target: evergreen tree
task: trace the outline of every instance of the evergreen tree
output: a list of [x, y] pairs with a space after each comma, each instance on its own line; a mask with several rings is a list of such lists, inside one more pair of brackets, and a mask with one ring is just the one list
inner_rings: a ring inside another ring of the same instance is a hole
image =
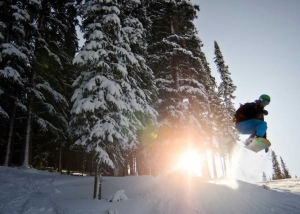
[[159, 135], [160, 141], [167, 145], [173, 143], [168, 149], [168, 154], [172, 154], [176, 155], [189, 145], [181, 143], [185, 141], [190, 141], [193, 146], [197, 148], [202, 147], [205, 145], [209, 123], [208, 116], [209, 106], [206, 86], [209, 74], [202, 70], [201, 57], [201, 41], [196, 35], [196, 30], [193, 22], [200, 7], [192, 4], [188, 1], [164, 1], [152, 0], [148, 6], [148, 15], [150, 16], [152, 25], [149, 34], [148, 41], [149, 45], [148, 50], [148, 58], [149, 64], [154, 72], [157, 86], [159, 91], [159, 98], [156, 107], [159, 113], [159, 118], [160, 128]]
[[[123, 14], [129, 14], [124, 17], [123, 28], [127, 35], [129, 44], [132, 52], [137, 56], [141, 57], [146, 60], [147, 52], [147, 44], [146, 40], [147, 30], [151, 21], [147, 16], [146, 5], [145, 7], [146, 1], [141, 0], [139, 3], [128, 1], [123, 1], [122, 6]], [[151, 137], [149, 132], [149, 128], [154, 128], [151, 126], [139, 131], [138, 133], [139, 141], [141, 142], [135, 150], [136, 151], [130, 151], [130, 155], [123, 155], [128, 158], [127, 162], [132, 162], [133, 158], [136, 157], [137, 162], [139, 161], [141, 163], [136, 163], [144, 167], [148, 165], [150, 160], [148, 158], [149, 153], [148, 148], [153, 142], [148, 141], [147, 146], [144, 140], [145, 135], [147, 138]], [[152, 71], [143, 77], [147, 78], [141, 81], [146, 82], [149, 80], [153, 80], [154, 78]], [[157, 89], [153, 87], [152, 99], [153, 100], [157, 100]], [[150, 73], [152, 76], [147, 77]], [[132, 170], [129, 171], [132, 173]], [[141, 166], [139, 169], [141, 170]], [[123, 20], [123, 18], [120, 19]]]
[[229, 154], [232, 148], [238, 139], [238, 135], [233, 122], [233, 117], [235, 110], [232, 100], [235, 98], [233, 94], [236, 89], [236, 87], [233, 82], [230, 76], [231, 75], [228, 69], [228, 66], [225, 65], [224, 59], [220, 49], [216, 41], [214, 42], [215, 48], [215, 62], [217, 66], [217, 69], [221, 76], [221, 83], [218, 89], [218, 95], [222, 98], [221, 108], [222, 108], [220, 113], [222, 113], [218, 126], [221, 129], [218, 131], [222, 133], [222, 141], [221, 145], [223, 151], [223, 155], [225, 154]]
[[[25, 135], [25, 154], [23, 166], [27, 167], [31, 163], [32, 153], [32, 148], [31, 143], [34, 137], [39, 140], [47, 138], [49, 144], [65, 142], [68, 125], [67, 115], [68, 113], [68, 102], [63, 94], [66, 88], [64, 86], [66, 77], [62, 76], [62, 72], [68, 73], [73, 69], [68, 68], [76, 50], [77, 43], [75, 33], [75, 27], [74, 23], [76, 19], [76, 14], [70, 8], [73, 1], [55, 1], [45, 0], [43, 1], [34, 1], [35, 6], [31, 1], [28, 4], [28, 11], [30, 15], [30, 23], [36, 23], [36, 33], [28, 32], [28, 39], [33, 45], [34, 57], [31, 58], [31, 74], [29, 77], [29, 82], [26, 88], [27, 100], [27, 117]], [[34, 135], [31, 134], [35, 128], [38, 132]]]
[[[36, 99], [34, 102], [34, 109], [33, 128], [37, 134], [33, 135], [34, 145], [33, 151], [34, 163], [37, 164], [42, 156], [47, 153], [53, 154], [57, 151], [70, 140], [69, 122], [70, 118], [69, 109], [69, 102], [72, 92], [71, 85], [75, 78], [76, 72], [76, 68], [72, 65], [72, 61], [78, 46], [75, 28], [77, 24], [76, 12], [73, 0], [62, 0], [58, 1], [43, 1], [42, 6], [42, 13], [36, 20], [42, 20], [39, 32], [40, 37], [37, 41], [37, 47], [35, 51], [36, 58], [36, 63], [33, 72], [35, 72], [35, 88], [43, 95], [44, 99], [40, 100]], [[38, 143], [43, 141], [48, 143]]]
[[0, 26], [1, 30], [0, 39], [1, 44], [0, 49], [0, 97], [1, 95], [0, 104], [0, 110], [2, 117], [9, 118], [9, 124], [5, 122], [1, 123], [2, 129], [1, 137], [2, 141], [6, 142], [6, 156], [4, 165], [10, 165], [11, 157], [11, 151], [10, 151], [12, 144], [15, 125], [15, 119], [18, 111], [22, 112], [26, 111], [25, 101], [24, 97], [25, 93], [25, 88], [28, 83], [28, 78], [31, 72], [30, 61], [33, 57], [34, 58], [30, 42], [28, 39], [27, 31], [34, 31], [34, 27], [30, 22], [30, 16], [27, 9], [27, 2], [13, 1], [0, 1], [0, 8], [1, 12], [0, 17]]
[[[155, 122], [157, 112], [149, 105], [152, 101], [155, 90], [152, 71], [148, 67], [144, 58], [132, 50], [139, 50], [139, 47], [133, 47], [134, 45], [138, 46], [143, 38], [136, 35], [144, 31], [138, 19], [134, 18], [134, 13], [127, 12], [130, 8], [134, 9], [139, 6], [139, 1], [92, 1], [85, 1], [82, 7], [82, 12], [84, 37], [86, 41], [85, 45], [75, 58], [74, 63], [79, 64], [82, 70], [81, 74], [74, 83], [75, 91], [72, 99], [73, 103], [72, 114], [73, 117], [71, 123], [77, 137], [76, 144], [84, 146], [87, 150], [96, 151], [97, 153], [98, 162], [103, 162], [114, 168], [118, 162], [124, 163], [123, 151], [129, 150], [136, 147], [138, 143], [137, 131], [154, 122]], [[129, 41], [133, 36], [136, 40]]]
[[279, 162], [278, 164], [277, 156], [273, 150], [272, 153], [272, 158], [273, 170], [273, 174], [272, 179], [274, 180], [283, 179], [282, 173], [280, 169]]
[[267, 178], [265, 172], [263, 172], [263, 176], [262, 180], [263, 182], [267, 181]]
[[291, 176], [288, 169], [287, 168], [281, 156], [280, 158], [281, 166], [283, 173], [282, 177], [285, 178], [291, 178]]
[[[218, 125], [222, 114], [221, 107], [221, 99], [218, 95], [216, 91], [217, 85], [215, 78], [211, 75], [211, 70], [207, 61], [205, 54], [201, 51], [200, 56], [202, 63], [202, 70], [203, 70], [208, 74], [207, 77], [209, 78], [207, 81], [208, 84], [205, 85], [207, 92], [208, 90], [209, 106], [209, 111], [208, 116], [210, 119], [210, 125], [208, 129], [207, 130], [209, 138], [208, 148], [210, 149], [212, 156], [213, 177], [216, 178], [217, 176], [217, 169], [215, 159], [215, 153], [217, 153], [219, 149], [218, 146], [219, 144], [222, 140], [221, 132], [217, 131], [219, 130]], [[203, 46], [201, 43], [201, 47]]]
[[[31, 164], [32, 150], [32, 145], [40, 151], [35, 151], [35, 155], [39, 154], [44, 146], [50, 145], [54, 142], [64, 142], [67, 137], [68, 129], [68, 103], [64, 93], [70, 93], [70, 75], [74, 70], [71, 63], [77, 48], [77, 40], [75, 32], [76, 16], [76, 11], [73, 6], [73, 1], [67, 0], [60, 1], [38, 0], [36, 1], [10, 1], [0, 2], [1, 7], [0, 24], [1, 32], [0, 39], [1, 45], [0, 50], [1, 54], [0, 71], [0, 94], [1, 98], [0, 105], [0, 113], [4, 117], [10, 119], [10, 125], [6, 124], [4, 131], [9, 135], [1, 134], [2, 140], [8, 141], [5, 165], [9, 165], [11, 143], [14, 137], [15, 122], [16, 115], [22, 118], [18, 124], [18, 136], [22, 136], [19, 140], [25, 141], [25, 148], [23, 165], [26, 167]], [[34, 140], [41, 145], [30, 144]], [[19, 131], [23, 126], [26, 130]], [[26, 126], [24, 123], [23, 117], [26, 119]], [[46, 139], [47, 143], [39, 143], [45, 141]]]

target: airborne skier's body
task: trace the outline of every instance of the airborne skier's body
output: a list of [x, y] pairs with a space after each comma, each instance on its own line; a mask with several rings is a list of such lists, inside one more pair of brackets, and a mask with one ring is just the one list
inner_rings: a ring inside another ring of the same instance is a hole
[[[267, 124], [264, 120], [264, 115], [268, 115], [268, 112], [264, 109], [270, 102], [270, 96], [264, 94], [259, 97], [259, 99], [254, 102], [250, 103], [244, 103], [246, 104], [240, 106], [240, 108], [236, 111], [235, 115], [236, 129], [242, 134], [251, 134], [249, 138], [266, 138]], [[268, 152], [268, 148], [266, 148], [265, 151]]]

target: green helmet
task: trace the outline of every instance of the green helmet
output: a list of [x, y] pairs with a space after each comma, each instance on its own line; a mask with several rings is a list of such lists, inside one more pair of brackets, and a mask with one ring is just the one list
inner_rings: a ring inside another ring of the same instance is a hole
[[264, 94], [260, 96], [259, 99], [260, 100], [266, 100], [270, 102], [271, 100], [270, 96], [266, 94]]

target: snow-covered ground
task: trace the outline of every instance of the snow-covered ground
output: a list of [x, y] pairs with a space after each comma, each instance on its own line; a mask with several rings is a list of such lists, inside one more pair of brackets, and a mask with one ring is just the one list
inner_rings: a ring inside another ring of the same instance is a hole
[[[291, 179], [275, 181], [270, 181], [266, 183], [253, 184], [240, 181], [221, 179], [214, 182], [204, 182], [198, 177], [186, 177], [177, 175], [164, 177], [140, 176], [116, 177], [104, 177], [102, 189], [102, 194], [103, 200], [92, 200], [94, 177], [87, 177], [64, 175], [30, 169], [23, 169], [0, 167], [0, 213], [5, 214], [22, 213], [26, 214], [49, 213], [100, 214], [104, 213], [133, 214], [180, 214], [201, 213], [205, 214], [212, 213], [234, 213], [238, 214], [249, 213], [262, 214], [277, 213], [284, 214], [291, 213], [296, 214], [300, 213], [300, 179]], [[112, 198], [121, 200], [122, 201], [108, 202]]]

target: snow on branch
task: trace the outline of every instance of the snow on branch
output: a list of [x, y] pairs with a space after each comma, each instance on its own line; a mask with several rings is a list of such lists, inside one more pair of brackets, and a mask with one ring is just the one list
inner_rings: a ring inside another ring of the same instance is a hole
[[37, 90], [33, 88], [29, 88], [27, 89], [28, 93], [32, 93], [37, 99], [41, 100], [45, 100], [45, 98], [43, 94]]
[[49, 49], [48, 47], [44, 46], [42, 47], [47, 51], [49, 56], [53, 58], [60, 66], [62, 66], [61, 63], [60, 58]]
[[86, 50], [101, 49], [103, 47], [101, 42], [93, 41], [89, 41], [91, 42], [87, 42], [84, 47], [85, 51]]
[[94, 30], [93, 33], [90, 34], [89, 40], [99, 39], [99, 40], [103, 39], [103, 35], [102, 31], [98, 30]]
[[36, 5], [40, 10], [42, 7], [40, 0], [29, 0], [29, 3], [33, 5]]
[[33, 117], [39, 126], [39, 130], [43, 131], [44, 132], [50, 131], [55, 134], [58, 134], [59, 132], [59, 131], [54, 125], [47, 121], [37, 116], [35, 116]]
[[102, 27], [101, 23], [93, 23], [89, 24], [86, 28], [89, 29], [96, 30], [94, 29], [101, 28]]
[[5, 67], [4, 70], [0, 70], [0, 77], [2, 77], [7, 80], [17, 84], [20, 86], [23, 86], [23, 82], [21, 77], [18, 71], [14, 69], [11, 67]]
[[3, 118], [9, 119], [9, 116], [1, 107], [0, 105], [0, 116]]
[[53, 89], [51, 87], [49, 83], [47, 82], [46, 82], [42, 84], [37, 84], [36, 87], [38, 89], [42, 89], [49, 93], [50, 94], [51, 94], [54, 99], [57, 103], [62, 103], [66, 105], [68, 105], [68, 103], [64, 96]]
[[8, 56], [6, 57], [15, 56], [21, 59], [26, 60], [27, 63], [28, 61], [28, 60], [27, 56], [20, 51], [13, 45], [9, 43], [3, 43], [0, 47], [2, 49], [3, 49], [1, 53], [0, 54], [0, 61], [2, 61], [2, 58]]
[[113, 167], [111, 168], [115, 168], [115, 166], [113, 162], [110, 158], [107, 152], [100, 147], [98, 146], [97, 145], [96, 150], [99, 163], [100, 162], [107, 164], [107, 165]]
[[99, 60], [100, 57], [98, 53], [94, 51], [85, 51], [83, 50], [79, 52], [73, 60], [73, 64], [85, 64], [89, 61], [94, 61], [95, 59], [95, 61]]
[[52, 104], [48, 103], [43, 103], [43, 104], [46, 109], [49, 114], [50, 112], [50, 115], [55, 116], [56, 116], [57, 113], [55, 109]]
[[119, 17], [115, 14], [110, 14], [102, 16], [104, 17], [103, 23], [109, 23], [111, 22], [118, 25], [119, 27], [120, 25], [120, 21]]
[[104, 6], [100, 9], [107, 11], [105, 12], [114, 13], [118, 15], [120, 14], [120, 10], [115, 6]]
[[27, 110], [27, 106], [22, 103], [21, 103], [19, 99], [18, 98], [15, 102], [15, 105], [19, 108], [24, 112], [28, 111]]
[[138, 64], [138, 60], [137, 60], [132, 52], [129, 52], [125, 49], [121, 47], [115, 46], [114, 45], [114, 50], [119, 54], [121, 55], [125, 55], [132, 65], [133, 64]]

